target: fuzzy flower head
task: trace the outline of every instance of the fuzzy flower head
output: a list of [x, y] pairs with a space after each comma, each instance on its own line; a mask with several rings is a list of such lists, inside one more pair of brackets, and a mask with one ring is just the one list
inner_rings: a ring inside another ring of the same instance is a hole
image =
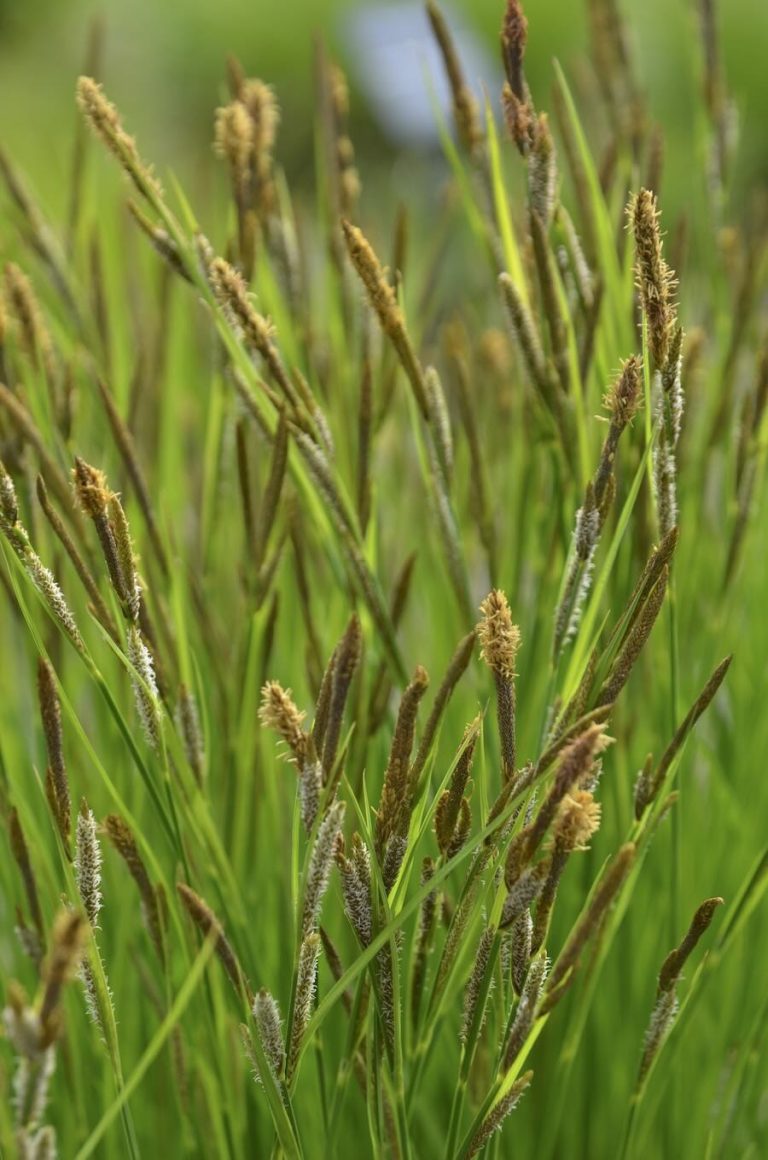
[[555, 825], [555, 842], [561, 847], [569, 851], [588, 849], [589, 840], [599, 827], [601, 818], [601, 807], [590, 792], [578, 789], [565, 795], [561, 803]]
[[15, 488], [12, 479], [0, 461], [0, 515], [3, 521], [9, 528], [14, 526], [18, 520], [18, 503]]
[[93, 813], [83, 798], [77, 820], [75, 869], [78, 891], [87, 916], [92, 928], [98, 927], [98, 918], [102, 903], [101, 884], [101, 851], [97, 836], [96, 820]]
[[292, 698], [290, 689], [284, 689], [278, 681], [270, 680], [262, 687], [259, 715], [262, 725], [275, 731], [287, 745], [294, 759], [300, 762], [306, 754], [307, 746], [307, 735], [301, 727], [306, 714], [298, 709]]
[[241, 176], [247, 169], [253, 142], [253, 129], [252, 122], [244, 105], [239, 101], [234, 101], [216, 110], [214, 149], [217, 155], [228, 160], [234, 172]]
[[91, 518], [97, 518], [105, 516], [110, 501], [114, 495], [107, 485], [106, 477], [103, 471], [93, 467], [78, 456], [75, 460], [75, 466], [72, 471], [73, 480], [78, 501], [83, 511]]
[[266, 1058], [276, 1078], [282, 1075], [285, 1063], [285, 1053], [280, 1012], [276, 1001], [269, 991], [261, 989], [254, 998], [252, 1012], [256, 1026]]
[[634, 236], [636, 253], [635, 271], [636, 280], [648, 329], [648, 342], [656, 367], [665, 367], [674, 326], [675, 314], [673, 299], [675, 279], [663, 256], [658, 206], [654, 193], [642, 188], [631, 200], [628, 209], [628, 215]]
[[274, 145], [280, 118], [280, 112], [274, 91], [269, 85], [257, 78], [250, 78], [244, 82], [239, 98], [250, 116], [255, 149], [262, 154], [271, 151]]
[[476, 626], [481, 645], [481, 655], [493, 672], [507, 679], [511, 679], [516, 675], [515, 662], [521, 639], [519, 628], [513, 623], [507, 598], [501, 590], [495, 588], [479, 606], [484, 618]]
[[604, 403], [617, 425], [622, 429], [628, 425], [642, 406], [642, 360], [634, 354], [622, 364], [621, 372], [605, 396]]

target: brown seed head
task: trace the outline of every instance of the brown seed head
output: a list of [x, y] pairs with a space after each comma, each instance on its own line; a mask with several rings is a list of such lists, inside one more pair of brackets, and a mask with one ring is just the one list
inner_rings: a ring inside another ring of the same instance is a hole
[[622, 364], [622, 371], [605, 396], [604, 404], [611, 414], [615, 424], [623, 430], [642, 407], [642, 360], [634, 354]]
[[636, 252], [635, 274], [637, 286], [641, 296], [642, 305], [647, 324], [649, 346], [657, 368], [661, 369], [666, 365], [670, 342], [675, 322], [675, 314], [672, 297], [675, 282], [673, 274], [663, 259], [658, 207], [655, 194], [642, 188], [630, 201], [628, 212], [633, 230]]
[[106, 476], [102, 471], [89, 465], [80, 457], [76, 457], [72, 475], [78, 500], [85, 513], [94, 519], [105, 516], [110, 502], [114, 493], [107, 487]]
[[234, 950], [228, 940], [219, 919], [204, 900], [185, 883], [177, 883], [177, 891], [188, 913], [204, 937], [212, 937], [215, 944], [215, 951], [225, 971], [237, 993], [241, 994], [244, 989], [250, 1001], [250, 990]]
[[484, 618], [476, 625], [481, 645], [481, 655], [492, 670], [506, 679], [511, 680], [516, 675], [515, 663], [521, 640], [519, 628], [513, 623], [507, 598], [502, 590], [494, 589], [479, 606]]
[[507, 0], [506, 8], [501, 30], [501, 45], [503, 62], [508, 82], [513, 92], [522, 100], [524, 92], [523, 61], [527, 40], [528, 25], [519, 0]]
[[296, 761], [301, 761], [306, 754], [307, 736], [302, 727], [306, 714], [298, 710], [291, 696], [291, 690], [285, 690], [278, 681], [268, 681], [263, 687], [259, 717], [262, 725], [277, 732], [289, 748]]
[[690, 926], [681, 944], [668, 955], [663, 964], [659, 975], [658, 988], [658, 995], [673, 989], [679, 978], [685, 964], [696, 945], [711, 923], [716, 910], [725, 901], [720, 897], [713, 897], [705, 901], [697, 908]]
[[376, 843], [378, 855], [382, 857], [390, 838], [406, 834], [411, 812], [413, 787], [411, 783], [409, 763], [414, 736], [418, 706], [428, 686], [429, 678], [422, 666], [417, 666], [412, 679], [402, 696], [377, 813]]
[[150, 936], [160, 959], [164, 959], [163, 918], [160, 908], [157, 893], [152, 885], [146, 866], [142, 858], [130, 827], [120, 815], [113, 814], [106, 816], [101, 827], [124, 862], [139, 891], [143, 916]]
[[527, 101], [519, 98], [513, 91], [509, 84], [505, 83], [502, 90], [502, 106], [506, 125], [509, 133], [522, 156], [527, 156], [534, 141], [536, 120], [535, 113]]

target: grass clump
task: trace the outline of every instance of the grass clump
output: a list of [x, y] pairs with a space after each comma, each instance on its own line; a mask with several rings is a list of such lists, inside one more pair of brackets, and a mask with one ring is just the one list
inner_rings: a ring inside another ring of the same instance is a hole
[[[468, 296], [443, 250], [415, 240], [424, 209], [417, 196], [396, 222], [393, 269], [385, 267], [384, 221], [369, 226], [348, 125], [348, 91], [339, 69], [318, 49], [318, 197], [306, 208], [278, 165], [278, 98], [230, 60], [228, 97], [214, 117], [222, 189], [205, 231], [174, 181], [166, 193], [96, 80], [78, 81], [79, 111], [129, 182], [96, 198], [93, 180], [110, 181], [77, 133], [71, 217], [60, 231], [3, 159], [12, 219], [0, 317], [0, 525], [5, 597], [0, 799], [6, 824], [4, 964], [22, 983], [8, 984], [0, 1146], [11, 1155], [61, 1155], [500, 1156], [515, 1110], [517, 1150], [529, 1156], [758, 1155], [765, 1136], [758, 1060], [766, 1031], [755, 975], [765, 941], [754, 916], [767, 886], [758, 779], [768, 740], [751, 681], [766, 632], [752, 518], [764, 501], [765, 324], [758, 291], [765, 272], [727, 216], [731, 207], [722, 77], [706, 77], [698, 147], [717, 161], [690, 212], [666, 237], [661, 230], [659, 150], [614, 5], [595, 5], [594, 79], [605, 100], [604, 153], [589, 144], [564, 74], [556, 69], [552, 122], [526, 84], [527, 20], [513, 0], [502, 15], [504, 134], [472, 96], [440, 8], [426, 5], [452, 88], [456, 139], [443, 127], [451, 189], [437, 229], [457, 235], [478, 293]], [[712, 241], [718, 230], [732, 251], [729, 266]], [[62, 986], [77, 972], [85, 1003]]]

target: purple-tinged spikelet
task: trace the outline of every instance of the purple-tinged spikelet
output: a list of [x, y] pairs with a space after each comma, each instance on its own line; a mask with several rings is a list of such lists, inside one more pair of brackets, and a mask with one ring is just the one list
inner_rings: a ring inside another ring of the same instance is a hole
[[471, 975], [465, 990], [461, 1024], [459, 1036], [461, 1042], [466, 1043], [476, 1021], [478, 1013], [478, 1003], [483, 1002], [476, 1034], [480, 1031], [485, 1020], [487, 1001], [490, 990], [486, 985], [486, 976], [490, 966], [491, 954], [497, 932], [495, 927], [491, 925], [483, 931], [477, 949]]
[[310, 859], [307, 872], [302, 920], [302, 935], [304, 939], [317, 930], [323, 898], [328, 886], [338, 838], [340, 834], [345, 812], [345, 804], [338, 800], [329, 809], [319, 827]]

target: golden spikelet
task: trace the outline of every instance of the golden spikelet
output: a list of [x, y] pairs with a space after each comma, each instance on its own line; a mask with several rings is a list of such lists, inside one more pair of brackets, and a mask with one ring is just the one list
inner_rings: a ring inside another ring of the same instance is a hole
[[134, 139], [125, 132], [117, 109], [106, 97], [100, 85], [90, 77], [82, 76], [78, 79], [76, 93], [78, 106], [91, 128], [117, 160], [134, 183], [139, 193], [155, 206], [162, 201], [162, 189], [150, 169], [141, 159]]
[[497, 673], [507, 679], [513, 679], [516, 674], [516, 659], [521, 640], [519, 628], [513, 623], [511, 613], [506, 595], [500, 589], [494, 589], [483, 601], [480, 606], [483, 617], [476, 627], [481, 646], [481, 655], [493, 672]]
[[554, 842], [566, 851], [587, 850], [589, 840], [600, 826], [601, 807], [590, 791], [577, 789], [566, 794], [560, 805], [554, 827]]
[[367, 292], [370, 302], [378, 317], [383, 330], [391, 337], [399, 334], [403, 328], [403, 318], [394, 292], [374, 251], [367, 238], [359, 228], [344, 219], [342, 226], [351, 260]]
[[248, 288], [243, 278], [234, 267], [223, 258], [218, 257], [212, 261], [209, 270], [213, 290], [222, 306], [228, 309], [243, 332], [246, 341], [268, 361], [274, 356], [272, 343], [273, 329], [268, 320], [258, 313], [250, 300]]
[[245, 107], [238, 99], [216, 110], [214, 148], [216, 154], [228, 161], [236, 187], [244, 193], [248, 180], [249, 164], [254, 142], [253, 137], [253, 123]]

